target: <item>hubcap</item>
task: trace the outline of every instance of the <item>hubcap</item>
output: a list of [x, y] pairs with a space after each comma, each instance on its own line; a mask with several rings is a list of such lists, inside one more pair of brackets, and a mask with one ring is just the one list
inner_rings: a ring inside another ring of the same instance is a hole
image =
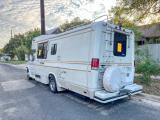
[[55, 90], [55, 86], [54, 82], [50, 82], [50, 87], [51, 91], [54, 91]]

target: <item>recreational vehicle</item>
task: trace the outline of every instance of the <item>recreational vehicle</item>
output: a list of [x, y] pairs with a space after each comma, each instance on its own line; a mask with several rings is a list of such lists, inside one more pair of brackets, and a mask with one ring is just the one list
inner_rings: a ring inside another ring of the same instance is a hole
[[54, 93], [65, 90], [69, 90], [85, 96], [95, 100], [102, 103], [105, 103], [124, 98], [141, 92], [143, 87], [134, 83], [134, 74], [135, 70], [134, 63], [134, 32], [130, 30], [120, 27], [104, 21], [98, 21], [100, 22], [95, 22], [88, 25], [80, 26], [59, 34], [44, 35], [34, 38], [32, 43], [33, 57], [32, 61], [28, 62], [27, 69], [27, 75], [28, 77], [45, 84], [49, 84], [50, 90]]

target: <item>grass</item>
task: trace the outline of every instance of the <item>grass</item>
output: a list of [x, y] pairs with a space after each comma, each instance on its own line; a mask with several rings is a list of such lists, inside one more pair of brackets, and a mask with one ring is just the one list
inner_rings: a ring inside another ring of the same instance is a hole
[[149, 85], [145, 84], [141, 77], [135, 77], [135, 82], [138, 84], [143, 86], [143, 92], [149, 94], [160, 96], [160, 80], [153, 80], [152, 78]]
[[0, 63], [5, 63], [17, 65], [21, 64], [25, 64], [27, 62], [25, 61], [16, 61], [10, 60], [12, 61], [0, 61]]

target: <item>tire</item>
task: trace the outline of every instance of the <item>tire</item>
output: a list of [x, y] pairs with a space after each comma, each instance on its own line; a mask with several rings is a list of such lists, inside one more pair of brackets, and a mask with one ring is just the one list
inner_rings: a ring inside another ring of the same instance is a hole
[[32, 80], [32, 79], [29, 75], [29, 69], [27, 67], [27, 80]]
[[32, 80], [32, 79], [27, 73], [27, 80]]
[[56, 81], [54, 75], [49, 75], [49, 87], [51, 92], [53, 93], [57, 93], [58, 91], [57, 90], [57, 86]]

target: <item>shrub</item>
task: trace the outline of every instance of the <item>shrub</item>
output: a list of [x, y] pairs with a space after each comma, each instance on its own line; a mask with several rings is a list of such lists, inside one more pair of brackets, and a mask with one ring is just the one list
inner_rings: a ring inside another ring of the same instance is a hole
[[160, 73], [160, 68], [159, 64], [158, 64], [153, 60], [151, 58], [149, 54], [148, 49], [146, 46], [144, 49], [137, 49], [136, 54], [136, 73], [138, 73], [142, 74], [141, 79], [144, 84], [149, 85], [150, 85], [151, 79], [151, 75], [159, 75]]
[[16, 47], [14, 51], [18, 58], [18, 60], [24, 61], [25, 59], [25, 54], [28, 53], [28, 50], [26, 46], [23, 45], [19, 46], [17, 49]]

